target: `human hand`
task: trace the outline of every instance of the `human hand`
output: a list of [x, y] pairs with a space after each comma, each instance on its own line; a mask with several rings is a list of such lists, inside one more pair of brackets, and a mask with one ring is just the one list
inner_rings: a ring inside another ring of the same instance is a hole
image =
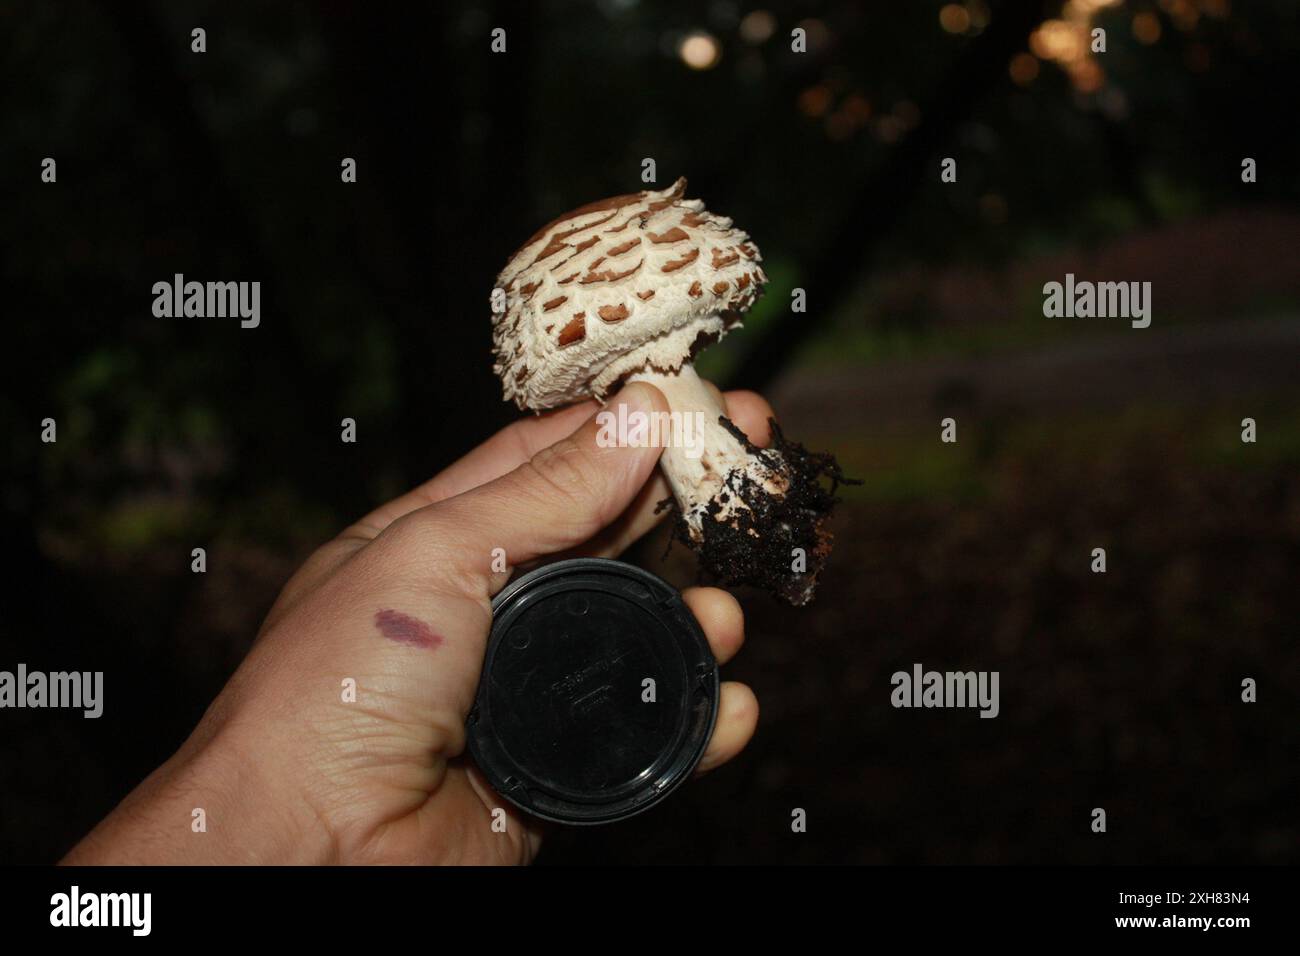
[[[491, 790], [465, 754], [465, 721], [475, 695], [491, 621], [491, 598], [509, 581], [511, 569], [557, 555], [614, 557], [655, 525], [655, 504], [670, 493], [656, 466], [660, 448], [598, 447], [594, 402], [510, 425], [428, 482], [371, 513], [314, 553], [281, 592], [250, 652], [179, 752], [153, 774], [68, 855], [66, 863], [528, 863], [541, 842], [538, 823], [519, 814]], [[724, 681], [716, 727], [698, 770], [702, 773], [734, 757], [753, 735], [758, 705], [748, 686]], [[732, 658], [743, 642], [743, 616], [737, 601], [721, 589], [692, 587], [683, 594], [721, 664]], [[760, 446], [768, 442], [769, 406], [752, 392], [725, 395], [728, 416]], [[631, 384], [609, 403], [610, 410], [668, 412], [664, 397], [648, 384]], [[504, 833], [490, 826], [496, 807], [507, 811]], [[494, 573], [492, 554], [504, 550], [509, 570]], [[206, 833], [191, 827], [197, 809], [203, 809]], [[343, 684], [355, 680], [355, 701], [344, 700]]]

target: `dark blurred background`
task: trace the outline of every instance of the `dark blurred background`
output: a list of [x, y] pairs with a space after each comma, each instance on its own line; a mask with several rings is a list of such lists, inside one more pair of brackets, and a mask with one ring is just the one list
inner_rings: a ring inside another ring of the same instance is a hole
[[[610, 0], [593, 3], [0, 3], [4, 376], [0, 413], [5, 579], [0, 668], [105, 670], [106, 715], [11, 710], [0, 713], [0, 861], [54, 860], [183, 740], [244, 653], [280, 585], [310, 550], [376, 503], [429, 476], [515, 416], [491, 372], [488, 293], [507, 256], [543, 222], [579, 203], [640, 188], [643, 158], [751, 232], [772, 282], [747, 326], [705, 356], [702, 370], [720, 383], [763, 389], [792, 437], [831, 451], [866, 484], [844, 490], [835, 553], [814, 605], [796, 611], [747, 593], [748, 646], [723, 675], [753, 684], [764, 711], [745, 755], [641, 818], [601, 830], [557, 833], [539, 862], [1293, 862], [1299, 857], [1300, 651], [1300, 224], [1296, 79], [1300, 8], [1290, 0], [824, 3]], [[889, 676], [913, 665], [1001, 671], [1001, 715], [892, 709]], [[154, 318], [151, 286], [174, 275], [262, 281], [262, 323]], [[1043, 318], [1041, 286], [1065, 276], [1153, 283], [1154, 321]], [[627, 557], [684, 585], [693, 562], [657, 535]], [[1109, 833], [1090, 833], [1091, 808], [1107, 809]], [[1108, 573], [1089, 573], [1092, 548], [1107, 548]], [[1240, 703], [1242, 678], [1259, 681], [1259, 703]], [[339, 442], [341, 418], [357, 419], [359, 442]], [[958, 443], [938, 441], [944, 416], [958, 420]], [[340, 183], [341, 158], [357, 159], [358, 183]], [[958, 182], [939, 183], [944, 156], [958, 159]], [[208, 573], [190, 573], [194, 546], [208, 549]], [[58, 420], [58, 444], [40, 443], [43, 418]], [[1090, 28], [1106, 29], [1106, 53], [1088, 51]], [[39, 181], [45, 156], [57, 159], [57, 185]], [[1257, 419], [1258, 443], [1240, 441], [1242, 418]], [[190, 52], [192, 28], [207, 30], [207, 53]], [[789, 311], [793, 288], [807, 290], [807, 313]], [[506, 29], [507, 53], [489, 52], [494, 27]], [[808, 811], [807, 833], [790, 832], [794, 807]], [[1258, 162], [1258, 182], [1242, 183], [1243, 157]], [[807, 53], [791, 52], [792, 29], [805, 31]]]

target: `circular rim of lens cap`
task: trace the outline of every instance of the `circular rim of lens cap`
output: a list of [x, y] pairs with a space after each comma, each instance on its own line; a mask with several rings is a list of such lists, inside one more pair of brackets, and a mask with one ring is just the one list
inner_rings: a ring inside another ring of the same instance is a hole
[[[547, 821], [572, 825], [598, 825], [630, 818], [657, 805], [689, 777], [701, 759], [716, 724], [719, 706], [719, 670], [702, 628], [676, 589], [655, 575], [633, 565], [600, 557], [562, 560], [531, 571], [512, 582], [492, 601], [493, 620], [475, 701], [467, 721], [467, 745], [474, 762], [497, 793], [528, 814]], [[643, 773], [643, 779], [608, 792], [595, 791], [579, 796], [526, 770], [512, 757], [508, 743], [501, 739], [491, 708], [491, 677], [498, 651], [515, 618], [542, 599], [576, 589], [603, 591], [616, 600], [634, 603], [658, 620], [676, 645], [682, 659], [685, 694], [693, 698], [702, 693], [702, 700], [685, 703], [674, 733], [675, 739]]]

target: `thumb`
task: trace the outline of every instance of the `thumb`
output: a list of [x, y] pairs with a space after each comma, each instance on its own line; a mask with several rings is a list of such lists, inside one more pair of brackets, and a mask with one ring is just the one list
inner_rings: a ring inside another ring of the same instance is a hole
[[[250, 673], [272, 672], [297, 676], [338, 672], [340, 660], [379, 703], [360, 712], [348, 706], [345, 712], [360, 719], [384, 718], [434, 735], [423, 740], [421, 753], [458, 754], [463, 744], [463, 720], [472, 705], [488, 629], [488, 599], [506, 584], [513, 566], [580, 545], [621, 515], [645, 484], [660, 458], [659, 446], [612, 441], [604, 413], [627, 417], [668, 411], [667, 399], [651, 385], [632, 383], [570, 435], [534, 455], [532, 459], [493, 481], [399, 517], [362, 550], [311, 600], [299, 606], [300, 623], [259, 644], [261, 665]], [[357, 641], [358, 633], [379, 635], [388, 640]], [[293, 663], [264, 664], [278, 652]], [[357, 725], [350, 721], [340, 725], [353, 734]], [[413, 648], [439, 653], [414, 653]]]
[[512, 567], [583, 544], [624, 512], [651, 475], [662, 449], [645, 441], [632, 446], [621, 440], [613, 423], [669, 411], [667, 401], [656, 387], [637, 381], [624, 388], [571, 435], [542, 450], [514, 470], [490, 482], [425, 509], [441, 532], [451, 531], [464, 558], [463, 572], [480, 576], [490, 594], [505, 584]]

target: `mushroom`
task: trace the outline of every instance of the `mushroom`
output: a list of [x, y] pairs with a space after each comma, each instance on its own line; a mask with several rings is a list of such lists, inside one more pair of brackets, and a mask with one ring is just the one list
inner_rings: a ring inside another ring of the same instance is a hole
[[503, 383], [505, 398], [537, 412], [593, 396], [601, 402], [621, 382], [641, 379], [664, 393], [676, 423], [699, 422], [703, 435], [666, 443], [660, 462], [676, 501], [675, 535], [698, 551], [704, 568], [726, 584], [757, 584], [796, 606], [809, 601], [832, 542], [824, 526], [838, 483], [846, 482], [831, 456], [811, 453], [784, 438], [773, 421], [773, 447], [759, 450], [725, 415], [725, 409], [693, 369], [693, 356], [738, 325], [767, 282], [756, 245], [727, 218], [708, 213], [701, 201], [684, 199], [686, 179], [679, 179], [668, 189], [617, 196], [582, 206], [544, 226], [511, 257], [493, 290], [495, 371]]

